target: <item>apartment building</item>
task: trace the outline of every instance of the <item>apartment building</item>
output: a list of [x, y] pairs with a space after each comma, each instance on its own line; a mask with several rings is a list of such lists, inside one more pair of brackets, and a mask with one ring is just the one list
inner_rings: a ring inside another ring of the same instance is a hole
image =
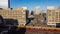
[[56, 23], [60, 23], [60, 8], [56, 9], [55, 10], [53, 6], [49, 6], [48, 8], [47, 6], [47, 25], [55, 25], [56, 27]]
[[5, 8], [7, 9], [0, 10], [0, 15], [5, 19], [13, 19], [18, 21], [18, 25], [25, 25], [26, 23], [26, 9], [24, 8], [17, 8], [16, 10], [12, 10], [9, 8]]
[[34, 10], [34, 15], [39, 15], [41, 11], [40, 8], [40, 6], [36, 6]]

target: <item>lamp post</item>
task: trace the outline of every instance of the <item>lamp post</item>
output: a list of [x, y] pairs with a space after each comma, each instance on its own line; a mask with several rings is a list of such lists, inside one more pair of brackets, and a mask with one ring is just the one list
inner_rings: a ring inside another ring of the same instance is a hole
[[8, 0], [8, 8], [10, 8], [10, 0]]

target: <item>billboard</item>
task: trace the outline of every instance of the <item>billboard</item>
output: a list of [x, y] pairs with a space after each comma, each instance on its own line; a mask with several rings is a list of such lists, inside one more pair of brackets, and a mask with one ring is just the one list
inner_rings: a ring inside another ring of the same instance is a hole
[[8, 8], [8, 0], [0, 0], [0, 8]]

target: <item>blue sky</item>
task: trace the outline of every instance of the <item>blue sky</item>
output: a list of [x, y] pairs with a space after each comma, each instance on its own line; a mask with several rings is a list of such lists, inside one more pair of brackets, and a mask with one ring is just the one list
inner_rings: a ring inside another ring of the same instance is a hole
[[60, 7], [60, 0], [10, 0], [11, 2], [10, 3], [10, 7], [13, 8], [19, 8], [24, 6], [28, 7], [29, 10], [33, 10], [35, 8], [33, 7], [40, 6], [41, 9], [46, 9], [47, 6], [54, 6], [56, 9], [59, 5]]

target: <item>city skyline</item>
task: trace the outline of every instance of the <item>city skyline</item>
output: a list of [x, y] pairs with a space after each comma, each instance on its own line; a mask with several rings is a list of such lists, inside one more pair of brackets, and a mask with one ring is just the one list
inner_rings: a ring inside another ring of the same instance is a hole
[[[60, 3], [59, 1], [60, 1], [60, 0], [14, 0], [10, 0], [10, 7], [15, 9], [16, 8], [27, 7], [29, 11], [30, 10], [35, 10], [33, 9], [37, 6], [40, 6], [40, 8], [45, 10], [47, 7], [48, 6], [55, 6], [53, 7], [58, 8], [60, 6], [59, 2]], [[3, 7], [3, 8], [7, 8], [8, 4], [8, 0], [0, 0], [0, 8]]]
[[10, 1], [11, 8], [20, 8], [25, 6], [26, 8], [27, 6], [29, 10], [35, 10], [33, 9], [37, 6], [40, 6], [41, 9], [46, 9], [47, 6], [55, 6], [53, 7], [58, 8], [60, 6], [59, 2], [60, 4], [60, 0], [10, 0], [11, 2]]

